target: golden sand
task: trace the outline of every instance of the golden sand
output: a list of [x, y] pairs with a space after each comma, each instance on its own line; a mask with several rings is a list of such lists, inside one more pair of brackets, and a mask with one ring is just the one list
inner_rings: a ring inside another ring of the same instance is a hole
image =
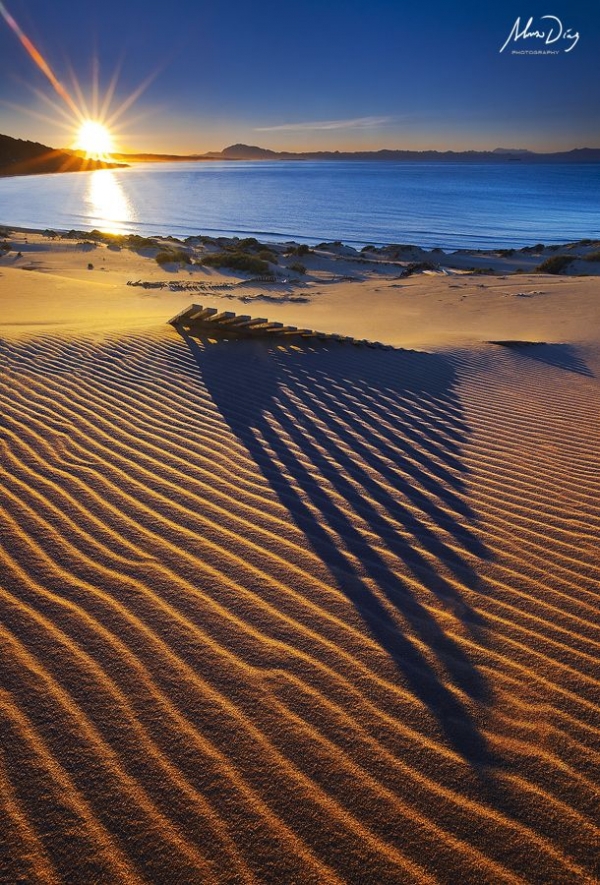
[[[0, 834], [0, 882], [215, 883], [594, 882], [598, 845], [598, 590], [600, 583], [600, 359], [598, 278], [486, 278], [412, 278], [401, 289], [378, 279], [328, 284], [305, 303], [246, 303], [203, 293], [203, 304], [423, 349], [375, 351], [343, 345], [209, 340], [180, 335], [164, 322], [193, 299], [188, 293], [127, 288], [126, 280], [164, 278], [153, 262], [130, 253], [87, 254], [28, 235], [30, 270], [0, 261]], [[536, 347], [501, 347], [487, 341], [528, 336], [547, 342]], [[528, 286], [545, 294], [519, 299], [513, 293]]]

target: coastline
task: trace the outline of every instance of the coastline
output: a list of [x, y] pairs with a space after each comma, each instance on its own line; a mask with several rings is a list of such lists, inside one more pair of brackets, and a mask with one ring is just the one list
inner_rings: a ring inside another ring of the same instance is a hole
[[[592, 261], [592, 256], [600, 252], [600, 238], [589, 237], [561, 243], [541, 243], [516, 247], [464, 247], [452, 249], [391, 242], [382, 244], [358, 246], [339, 240], [306, 243], [305, 238], [270, 240], [257, 232], [241, 236], [198, 232], [187, 236], [176, 236], [172, 233], [157, 232], [142, 236], [133, 231], [112, 232], [93, 228], [71, 229], [58, 227], [44, 228], [0, 223], [0, 238], [4, 232], [69, 240], [92, 240], [102, 245], [127, 244], [128, 240], [144, 240], [156, 243], [157, 249], [163, 244], [178, 244], [182, 247], [202, 246], [203, 242], [231, 249], [239, 243], [256, 242], [256, 250], [263, 248], [280, 255], [288, 249], [307, 246], [311, 251], [328, 252], [332, 258], [361, 263], [374, 263], [395, 262], [399, 264], [429, 262], [433, 268], [419, 268], [419, 270], [442, 269], [492, 273], [496, 274], [535, 271], [543, 261], [556, 255], [570, 256], [577, 262], [584, 260], [587, 264], [576, 263], [567, 271], [571, 275], [595, 275], [600, 269], [595, 266], [600, 260]], [[470, 266], [469, 260], [478, 262]]]

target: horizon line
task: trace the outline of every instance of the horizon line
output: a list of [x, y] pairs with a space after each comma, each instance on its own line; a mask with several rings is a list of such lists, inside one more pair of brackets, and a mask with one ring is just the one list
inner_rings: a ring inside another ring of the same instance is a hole
[[[198, 150], [140, 149], [130, 148], [111, 151], [111, 156], [140, 154], [160, 156], [165, 155], [185, 157], [198, 157], [216, 155], [235, 147], [241, 147], [266, 151], [276, 154], [292, 154], [303, 155], [320, 153], [325, 154], [372, 154], [392, 152], [402, 152], [419, 154], [428, 153], [487, 153], [530, 154], [538, 156], [588, 150], [600, 150], [600, 145], [581, 144], [563, 148], [538, 149], [521, 147], [508, 148], [501, 145], [490, 147], [421, 147], [417, 148], [400, 146], [388, 147], [356, 148], [336, 147], [290, 148], [272, 148], [240, 141], [229, 143], [225, 147], [215, 150]], [[5, 137], [46, 147], [55, 150], [73, 151], [72, 146], [53, 147], [31, 138], [22, 138], [4, 133], [0, 133], [0, 137]]]

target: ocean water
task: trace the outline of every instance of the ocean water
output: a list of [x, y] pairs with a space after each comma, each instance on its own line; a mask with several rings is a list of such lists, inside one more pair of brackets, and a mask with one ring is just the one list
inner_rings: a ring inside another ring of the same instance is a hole
[[125, 169], [71, 174], [0, 178], [0, 223], [12, 226], [63, 229], [100, 229], [105, 231], [184, 236], [202, 233], [217, 236], [256, 236], [273, 242], [291, 239], [312, 244], [325, 240], [340, 240], [351, 245], [407, 243], [447, 249], [468, 248], [519, 247], [539, 242], [560, 243], [586, 238], [600, 238], [600, 165], [459, 164], [425, 163], [280, 161], [274, 162], [186, 162], [136, 165]]

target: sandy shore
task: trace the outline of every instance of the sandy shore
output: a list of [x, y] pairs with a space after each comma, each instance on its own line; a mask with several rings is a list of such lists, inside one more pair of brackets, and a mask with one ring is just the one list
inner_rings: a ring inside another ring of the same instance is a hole
[[[158, 267], [152, 254], [22, 231], [9, 234], [10, 251], [0, 258], [0, 882], [217, 883], [597, 882], [600, 527], [600, 280], [581, 246], [568, 276], [533, 273], [543, 255], [455, 255], [405, 277], [406, 266], [426, 260], [419, 254], [356, 256], [336, 246], [301, 257], [307, 273], [293, 276], [281, 252], [274, 283], [244, 283], [244, 275], [196, 266]], [[212, 340], [182, 336], [165, 321], [191, 302], [393, 344], [399, 349], [385, 352], [334, 344]], [[544, 342], [520, 348], [489, 343], [508, 339]]]

